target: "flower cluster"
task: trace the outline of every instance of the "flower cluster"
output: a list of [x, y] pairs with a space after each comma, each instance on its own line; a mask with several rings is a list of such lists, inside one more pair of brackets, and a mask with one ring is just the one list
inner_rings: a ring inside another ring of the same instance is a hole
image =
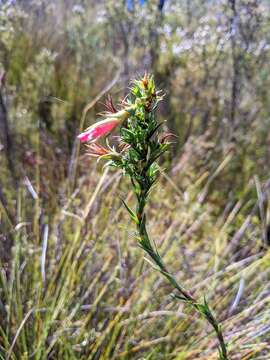
[[[149, 188], [153, 184], [156, 178], [157, 168], [154, 161], [167, 149], [170, 142], [168, 140], [175, 135], [168, 133], [164, 133], [156, 136], [161, 124], [156, 122], [155, 111], [158, 103], [162, 98], [160, 92], [156, 91], [154, 82], [151, 76], [146, 75], [140, 80], [135, 80], [131, 89], [130, 95], [121, 105], [123, 108], [117, 111], [110, 96], [106, 102], [105, 105], [107, 111], [102, 114], [105, 118], [97, 122], [88, 128], [78, 136], [79, 140], [83, 143], [88, 143], [88, 154], [99, 159], [104, 159], [109, 160], [108, 165], [120, 168], [127, 174], [139, 181], [143, 168], [149, 176]], [[117, 150], [109, 145], [108, 136], [119, 126], [121, 126]], [[106, 146], [102, 145], [98, 142], [106, 137]], [[148, 158], [147, 164], [143, 164], [145, 157]]]

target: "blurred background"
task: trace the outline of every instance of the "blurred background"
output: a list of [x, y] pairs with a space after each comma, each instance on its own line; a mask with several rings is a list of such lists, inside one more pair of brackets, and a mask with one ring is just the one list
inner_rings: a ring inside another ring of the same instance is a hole
[[[14, 182], [27, 168], [27, 164], [34, 156], [37, 137], [41, 130], [42, 140], [53, 144], [50, 148], [51, 156], [58, 160], [60, 169], [57, 177], [65, 176], [83, 110], [87, 104], [97, 98], [87, 115], [86, 126], [96, 120], [96, 113], [102, 110], [99, 100], [104, 102], [104, 92], [110, 92], [117, 103], [125, 96], [131, 79], [140, 76], [146, 71], [153, 73], [157, 84], [166, 94], [159, 116], [167, 120], [168, 127], [180, 137], [175, 150], [179, 150], [194, 137], [202, 137], [211, 147], [211, 155], [207, 162], [209, 166], [215, 157], [221, 157], [230, 150], [235, 152], [240, 161], [232, 175], [237, 175], [232, 180], [241, 187], [246, 170], [267, 174], [267, 160], [269, 156], [269, 105], [267, 93], [269, 86], [269, 2], [261, 0], [187, 1], [135, 1], [39, 1], [1, 1], [1, 40], [0, 44], [2, 83], [1, 90], [1, 154], [6, 153]], [[239, 170], [243, 175], [240, 179]]]
[[125, 196], [132, 203], [127, 185], [119, 173], [107, 170], [102, 176], [102, 166], [85, 155], [85, 149], [80, 150], [76, 137], [81, 130], [95, 122], [109, 93], [117, 106], [127, 94], [131, 79], [137, 78], [148, 72], [154, 75], [157, 87], [166, 93], [157, 115], [178, 138], [170, 154], [163, 159], [164, 173], [149, 206], [150, 229], [173, 272], [200, 297], [206, 293], [223, 324], [232, 359], [269, 359], [270, 303], [268, 246], [270, 242], [269, 212], [270, 104], [270, 2], [266, 0], [56, 0], [1, 0], [0, 5], [0, 255], [1, 262], [0, 341], [2, 358], [21, 359], [217, 359], [214, 337], [205, 323], [169, 297], [170, 289], [144, 261], [134, 239], [134, 231], [120, 204], [120, 196]]

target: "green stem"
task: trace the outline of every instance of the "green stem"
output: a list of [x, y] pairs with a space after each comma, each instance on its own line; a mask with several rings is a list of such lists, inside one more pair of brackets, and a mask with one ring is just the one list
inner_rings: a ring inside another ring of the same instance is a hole
[[190, 304], [195, 310], [204, 316], [204, 317], [213, 328], [216, 334], [219, 344], [219, 360], [229, 360], [227, 352], [226, 344], [222, 332], [221, 327], [206, 302], [204, 304], [196, 301], [194, 297], [179, 284], [175, 278], [167, 269], [163, 263], [162, 259], [158, 253], [153, 247], [149, 239], [145, 224], [146, 222], [146, 218], [144, 212], [146, 201], [146, 194], [149, 190], [141, 190], [140, 194], [137, 194], [138, 201], [136, 214], [138, 219], [137, 228], [140, 240], [139, 243], [140, 245], [147, 253], [159, 268], [161, 273], [180, 294], [180, 296], [175, 296], [180, 300]]

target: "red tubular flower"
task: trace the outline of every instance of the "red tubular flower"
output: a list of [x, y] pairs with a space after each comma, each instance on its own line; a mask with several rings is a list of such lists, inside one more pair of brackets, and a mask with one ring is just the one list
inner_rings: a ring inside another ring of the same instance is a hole
[[110, 133], [119, 123], [119, 119], [107, 119], [102, 121], [101, 121], [91, 126], [78, 136], [81, 142], [92, 142], [90, 141], [96, 140], [101, 137], [103, 137]]
[[78, 135], [79, 140], [82, 142], [92, 142], [102, 137], [104, 137], [111, 133], [115, 127], [116, 127], [128, 119], [130, 113], [126, 110], [122, 110], [110, 115], [107, 119], [100, 121], [94, 124], [88, 128], [82, 133]]

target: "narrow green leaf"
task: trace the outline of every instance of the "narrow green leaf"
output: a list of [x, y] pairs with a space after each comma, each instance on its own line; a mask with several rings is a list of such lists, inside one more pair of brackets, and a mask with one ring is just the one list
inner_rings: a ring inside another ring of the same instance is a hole
[[130, 208], [122, 198], [121, 200], [126, 209], [129, 213], [133, 221], [137, 224], [139, 224], [139, 221], [136, 215]]

